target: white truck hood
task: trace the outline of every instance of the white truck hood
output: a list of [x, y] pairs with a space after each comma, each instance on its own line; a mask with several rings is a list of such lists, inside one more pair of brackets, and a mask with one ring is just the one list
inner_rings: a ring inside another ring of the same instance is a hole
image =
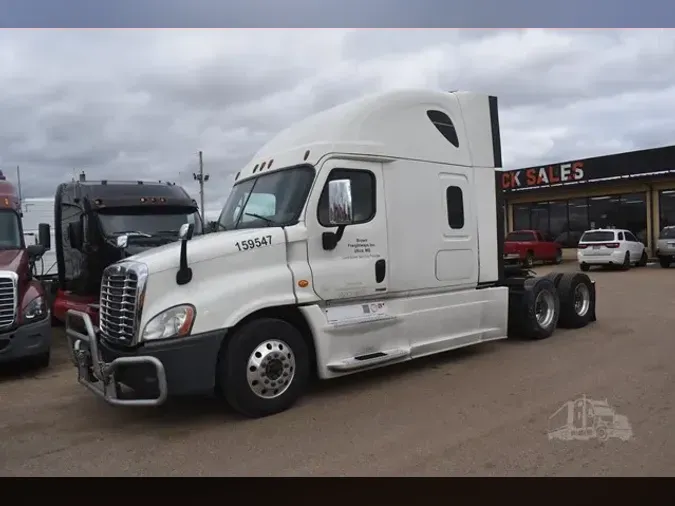
[[[215, 258], [236, 254], [243, 254], [252, 249], [264, 248], [286, 242], [284, 230], [278, 227], [270, 228], [249, 229], [217, 232], [194, 237], [187, 244], [187, 258], [190, 265]], [[181, 241], [177, 242], [154, 248], [125, 259], [142, 262], [147, 265], [150, 274], [179, 268]]]

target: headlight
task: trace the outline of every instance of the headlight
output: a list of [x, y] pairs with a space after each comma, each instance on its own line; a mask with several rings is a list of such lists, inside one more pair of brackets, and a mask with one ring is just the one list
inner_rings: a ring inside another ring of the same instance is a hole
[[44, 297], [39, 296], [29, 302], [24, 310], [24, 319], [27, 321], [32, 321], [39, 320], [45, 317], [48, 313], [46, 303]]
[[190, 332], [194, 321], [195, 312], [194, 307], [190, 305], [178, 305], [170, 308], [160, 313], [151, 319], [146, 325], [143, 331], [141, 339], [145, 341], [187, 336]]

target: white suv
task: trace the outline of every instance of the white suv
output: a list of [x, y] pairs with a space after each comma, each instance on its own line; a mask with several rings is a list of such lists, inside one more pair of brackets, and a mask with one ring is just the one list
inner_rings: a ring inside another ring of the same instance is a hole
[[648, 258], [644, 244], [638, 240], [632, 232], [624, 229], [593, 229], [585, 232], [579, 241], [577, 248], [577, 258], [582, 271], [588, 271], [591, 265], [601, 265], [619, 266], [627, 270], [631, 265], [642, 266], [646, 265]]

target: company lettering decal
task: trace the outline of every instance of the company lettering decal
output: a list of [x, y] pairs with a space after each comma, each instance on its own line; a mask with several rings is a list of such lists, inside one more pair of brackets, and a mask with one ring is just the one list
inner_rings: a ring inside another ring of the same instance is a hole
[[573, 162], [544, 167], [506, 171], [502, 173], [502, 189], [507, 190], [521, 188], [538, 187], [552, 185], [561, 183], [581, 181], [585, 176], [583, 162]]

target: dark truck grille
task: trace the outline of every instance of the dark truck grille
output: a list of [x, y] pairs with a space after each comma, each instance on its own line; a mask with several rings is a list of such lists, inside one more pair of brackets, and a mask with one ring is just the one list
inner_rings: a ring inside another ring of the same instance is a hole
[[104, 271], [101, 287], [99, 324], [102, 337], [113, 342], [129, 345], [133, 342], [136, 330], [138, 297], [137, 293], [138, 283], [138, 275], [132, 270], [117, 265], [113, 265]]
[[0, 328], [6, 328], [11, 326], [15, 322], [16, 306], [16, 289], [14, 279], [7, 277], [0, 277]]

